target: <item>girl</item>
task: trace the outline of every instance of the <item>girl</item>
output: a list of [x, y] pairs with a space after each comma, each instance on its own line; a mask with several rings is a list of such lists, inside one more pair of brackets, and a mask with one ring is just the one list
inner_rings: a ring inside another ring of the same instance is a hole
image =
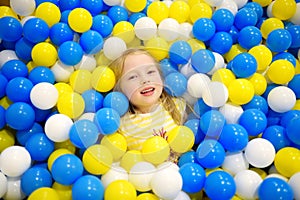
[[109, 67], [113, 70], [118, 81], [115, 87], [115, 89], [125, 94], [129, 100], [130, 106], [129, 111], [122, 117], [119, 132], [125, 136], [129, 150], [141, 150], [143, 142], [148, 138], [157, 135], [164, 137], [166, 139], [168, 132], [177, 126], [182, 124], [186, 105], [184, 100], [171, 97], [164, 89], [162, 76], [159, 64], [146, 50], [137, 48], [128, 49], [118, 58], [111, 63]]

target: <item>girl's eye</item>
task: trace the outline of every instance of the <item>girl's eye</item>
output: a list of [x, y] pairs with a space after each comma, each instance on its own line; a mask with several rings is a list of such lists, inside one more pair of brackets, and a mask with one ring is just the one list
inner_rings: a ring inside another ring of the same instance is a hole
[[128, 80], [135, 80], [133, 79], [137, 78], [137, 75], [132, 75], [128, 77]]
[[149, 69], [148, 74], [153, 74], [157, 72], [154, 70], [150, 70]]

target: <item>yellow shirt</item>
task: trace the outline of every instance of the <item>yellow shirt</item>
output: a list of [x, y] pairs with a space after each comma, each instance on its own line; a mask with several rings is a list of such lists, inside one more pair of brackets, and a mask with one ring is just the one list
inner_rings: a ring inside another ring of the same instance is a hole
[[[143, 142], [150, 137], [154, 136], [156, 134], [167, 132], [171, 130], [177, 126], [172, 117], [164, 108], [161, 104], [151, 113], [139, 114], [132, 114], [126, 113], [121, 119], [121, 126], [120, 124], [119, 132], [125, 136], [129, 150], [141, 150]], [[184, 114], [186, 105], [185, 101], [175, 98], [174, 97], [174, 101], [180, 113]]]

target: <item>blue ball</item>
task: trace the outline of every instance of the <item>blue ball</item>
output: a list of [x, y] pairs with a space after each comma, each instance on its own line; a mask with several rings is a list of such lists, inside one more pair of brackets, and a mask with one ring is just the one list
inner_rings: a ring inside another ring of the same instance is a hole
[[285, 128], [281, 126], [277, 125], [273, 125], [266, 128], [262, 135], [262, 138], [266, 139], [272, 143], [276, 151], [276, 152], [285, 147], [287, 147], [291, 145], [291, 141], [288, 139]]
[[261, 96], [257, 95], [254, 95], [250, 102], [249, 102], [246, 104], [242, 105], [243, 110], [252, 109], [257, 109], [261, 111], [265, 114], [267, 114], [269, 109], [268, 104], [266, 99]]
[[51, 41], [54, 45], [59, 46], [64, 42], [68, 41], [72, 41], [74, 37], [74, 33], [70, 27], [69, 27], [68, 23], [60, 22], [55, 24], [50, 28], [49, 35], [49, 37]]
[[170, 61], [174, 62], [176, 64], [184, 64], [188, 63], [189, 60], [192, 54], [192, 49], [188, 42], [182, 40], [178, 40], [171, 44], [170, 48], [169, 49], [169, 57]]
[[204, 139], [205, 135], [201, 130], [200, 127], [200, 120], [198, 119], [190, 119], [188, 120], [183, 124], [188, 127], [193, 131], [195, 138], [195, 140], [194, 144], [197, 145]]
[[265, 97], [263, 98], [267, 99], [269, 92], [273, 89], [279, 85], [272, 83], [270, 84], [268, 84], [266, 89], [264, 93], [263, 92], [262, 97]]
[[267, 114], [266, 116], [267, 118], [267, 126], [275, 125], [279, 125], [280, 123], [281, 118], [283, 114], [284, 113], [279, 113], [274, 111], [271, 109], [270, 109]]
[[2, 66], [1, 71], [4, 76], [9, 80], [10, 80], [16, 77], [27, 77], [28, 73], [28, 69], [24, 62], [23, 62], [20, 60], [13, 60], [15, 59], [5, 62]]
[[206, 112], [201, 116], [200, 121], [200, 128], [205, 135], [210, 138], [218, 139], [225, 124], [226, 124], [226, 120], [224, 116], [220, 111], [216, 110], [211, 110]]
[[107, 15], [112, 21], [114, 25], [119, 22], [122, 21], [127, 21], [128, 19], [128, 12], [125, 7], [117, 5], [110, 7], [107, 13]]
[[238, 38], [239, 30], [234, 26], [232, 26], [229, 31], [230, 36], [231, 34], [233, 44], [236, 44], [238, 42]]
[[170, 60], [171, 59], [166, 58], [164, 60], [163, 58], [160, 62], [160, 66], [162, 73], [163, 77], [165, 77], [169, 74], [174, 72], [178, 72], [178, 65], [177, 65]]
[[197, 118], [203, 117], [201, 116], [208, 111], [212, 110], [212, 108], [206, 104], [205, 103], [203, 99], [204, 98], [199, 98], [195, 103], [193, 107], [194, 111], [197, 116]]
[[22, 38], [18, 40], [15, 44], [15, 52], [18, 58], [25, 61], [26, 62], [30, 62], [28, 61], [32, 60], [31, 53], [33, 46], [34, 48], [34, 43], [33, 43], [29, 41], [23, 37]]
[[1, 26], [0, 33], [0, 38], [5, 41], [13, 42], [19, 40], [22, 36], [22, 26], [21, 22], [17, 19], [13, 17], [7, 16], [3, 16], [5, 17], [0, 18], [0, 28]]
[[101, 34], [96, 31], [92, 30], [89, 30], [85, 32], [80, 36], [79, 43], [81, 46], [83, 50], [86, 54], [95, 54], [99, 52], [102, 49], [104, 41], [102, 36], [101, 35]]
[[189, 193], [194, 193], [198, 192], [202, 190], [204, 186], [206, 178], [205, 170], [199, 164], [195, 163], [186, 163], [179, 168], [179, 173], [181, 174], [183, 181], [182, 191]]
[[61, 62], [66, 65], [72, 66], [78, 64], [81, 60], [83, 56], [83, 52], [82, 48], [77, 42], [71, 41], [66, 41], [59, 46], [58, 51], [58, 56]]
[[246, 78], [251, 76], [256, 72], [257, 68], [257, 62], [254, 56], [247, 52], [243, 52], [235, 56], [232, 61], [233, 61], [231, 68], [232, 72], [234, 73], [236, 77], [241, 78]]
[[236, 185], [233, 177], [227, 172], [221, 170], [217, 170], [209, 174], [206, 179], [204, 187], [205, 192], [210, 199], [214, 200], [218, 199], [219, 200], [226, 200], [231, 199], [234, 195], [236, 191]]
[[204, 42], [209, 40], [212, 38], [216, 31], [216, 27], [213, 21], [213, 20], [206, 18], [199, 18], [199, 19], [195, 21], [192, 28], [192, 32], [195, 38], [201, 41], [205, 41]]
[[291, 35], [292, 39], [292, 42], [290, 47], [293, 48], [299, 48], [300, 46], [300, 33], [299, 35], [300, 29], [300, 25], [298, 24], [299, 25], [294, 25], [294, 24], [290, 26], [285, 30], [288, 30]]
[[287, 135], [290, 140], [294, 143], [298, 145], [300, 145], [300, 133], [299, 135], [300, 127], [299, 125], [300, 121], [300, 117], [298, 116], [290, 120], [291, 121], [287, 124], [286, 129]]
[[262, 41], [262, 35], [260, 29], [254, 26], [247, 26], [243, 28], [242, 28], [239, 33], [238, 36], [238, 41], [239, 45], [245, 49], [249, 50], [250, 49], [255, 46], [259, 45]]
[[79, 148], [87, 148], [92, 145], [94, 145], [97, 141], [99, 134], [99, 132], [97, 127], [92, 121], [85, 119], [75, 121], [71, 127], [69, 132], [70, 140], [74, 146], [78, 147]]
[[186, 77], [182, 74], [178, 72], [173, 72], [175, 73], [171, 73], [165, 77], [164, 83], [164, 87], [167, 92], [172, 96], [179, 97], [183, 95], [186, 91], [187, 87], [187, 81]]
[[85, 175], [81, 177], [73, 184], [72, 189], [72, 199], [76, 200], [80, 200], [84, 199], [86, 200], [103, 199], [104, 197], [104, 192], [105, 190], [103, 185], [99, 178], [95, 177], [97, 176], [89, 175]]
[[60, 22], [67, 24], [68, 24], [68, 17], [71, 11], [72, 10], [65, 10], [61, 12], [61, 15]]
[[6, 94], [6, 87], [8, 82], [7, 78], [3, 75], [2, 74], [1, 72], [0, 74], [0, 98], [4, 97]]
[[31, 128], [34, 122], [35, 118], [35, 113], [32, 107], [28, 104], [24, 102], [15, 102], [17, 103], [12, 103], [7, 109], [5, 115], [5, 119], [7, 123], [7, 125], [13, 129], [17, 130], [17, 131], [21, 130], [25, 130]]
[[221, 31], [228, 32], [233, 25], [234, 21], [234, 15], [227, 9], [217, 9], [213, 14], [211, 19], [212, 19], [215, 25], [216, 29], [217, 32]]
[[103, 8], [103, 0], [81, 0], [81, 7], [84, 8], [90, 12], [92, 16], [94, 16], [101, 13]]
[[283, 199], [287, 200], [291, 200], [294, 198], [293, 191], [290, 185], [285, 181], [279, 178], [275, 177], [269, 177], [271, 178], [264, 179], [258, 188], [258, 198], [262, 200], [270, 200], [268, 199], [277, 200]]
[[5, 108], [1, 106], [0, 107], [0, 129], [4, 128], [5, 124], [6, 126], [5, 115]]
[[191, 63], [192, 67], [196, 72], [201, 73], [206, 73], [212, 70], [215, 64], [215, 58], [211, 50], [205, 49], [200, 49], [193, 53], [193, 54], [191, 57]]
[[32, 81], [31, 82], [35, 85], [42, 82], [47, 82], [53, 84], [55, 83], [55, 77], [53, 72], [47, 67], [42, 66], [38, 66], [34, 68], [30, 71], [28, 78]]
[[247, 26], [255, 26], [258, 20], [258, 17], [255, 11], [252, 9], [248, 7], [244, 7], [240, 9], [239, 9], [235, 16], [234, 21], [234, 25], [237, 29], [241, 30], [243, 28]]
[[272, 62], [276, 60], [282, 59], [286, 60], [290, 62], [294, 65], [295, 68], [296, 66], [296, 59], [294, 55], [288, 52], [282, 52], [275, 54], [273, 57]]
[[137, 13], [132, 13], [129, 17], [128, 21], [134, 26], [137, 20], [141, 18], [141, 17], [145, 17], [148, 16], [144, 13], [140, 12], [135, 12]]
[[39, 123], [35, 122], [34, 123], [29, 129], [18, 131], [16, 133], [16, 138], [19, 144], [23, 146], [25, 146], [25, 145], [27, 141], [33, 134], [37, 133], [41, 133], [43, 132], [43, 128]]
[[16, 77], [9, 81], [6, 88], [6, 94], [9, 100], [13, 102], [25, 102], [29, 103], [30, 101], [30, 94], [32, 87], [33, 89], [33, 84], [29, 79], [22, 77]]
[[45, 109], [45, 110], [37, 108], [38, 107], [33, 106], [33, 108], [35, 112], [35, 121], [38, 122], [43, 123], [49, 116], [52, 112], [53, 111], [50, 107], [50, 109]]
[[31, 138], [30, 136], [26, 142], [25, 147], [30, 154], [32, 160], [39, 161], [46, 161], [50, 155], [54, 150], [54, 142], [49, 139], [43, 132], [39, 132], [41, 133], [36, 133], [31, 136]]
[[223, 129], [220, 136], [219, 141], [221, 143], [225, 150], [226, 150], [230, 152], [237, 152], [241, 151], [247, 146], [248, 142], [248, 134], [245, 128], [238, 124], [226, 124]]
[[225, 157], [225, 152], [224, 148], [217, 140], [211, 139], [205, 139], [199, 144], [196, 150], [196, 158], [199, 164], [201, 164], [202, 167], [210, 169], [216, 168], [221, 166], [224, 161]]
[[72, 154], [65, 154], [60, 156], [53, 162], [51, 170], [54, 181], [63, 185], [70, 185], [74, 184], [76, 180], [82, 176], [84, 169], [83, 165], [81, 161], [76, 155]]
[[21, 188], [25, 195], [28, 196], [34, 191], [40, 188], [45, 187], [51, 187], [52, 185], [52, 177], [49, 171], [46, 168], [34, 166], [30, 168], [23, 173], [20, 180], [21, 184]]
[[94, 122], [97, 126], [101, 134], [102, 134], [106, 135], [111, 134], [117, 131], [120, 125], [120, 117], [119, 113], [115, 110], [111, 108], [100, 108], [96, 113], [94, 118]]
[[197, 159], [196, 158], [196, 152], [193, 150], [186, 152], [182, 154], [179, 158], [178, 163], [177, 163], [179, 167], [183, 166], [184, 164], [191, 163], [198, 163]]
[[222, 55], [228, 52], [231, 48], [233, 43], [231, 35], [229, 33], [222, 31], [215, 33], [213, 37], [210, 39], [209, 44], [210, 47], [213, 52], [216, 52]]
[[113, 21], [106, 15], [100, 14], [93, 17], [93, 21], [92, 25], [91, 30], [94, 30], [101, 34], [103, 38], [105, 38], [111, 34], [113, 29]]
[[115, 91], [107, 94], [104, 98], [103, 103], [103, 107], [111, 108], [115, 110], [119, 113], [120, 116], [123, 116], [128, 110], [129, 106], [129, 102], [127, 98], [123, 93], [116, 91]]
[[49, 34], [49, 27], [45, 21], [43, 19], [39, 18], [29, 18], [31, 19], [27, 20], [23, 26], [23, 37], [29, 41], [36, 44], [36, 43], [43, 42], [48, 38]]
[[256, 12], [258, 20], [259, 20], [263, 17], [264, 11], [262, 7], [259, 3], [255, 2], [247, 2], [244, 7], [250, 8]]
[[297, 117], [300, 117], [300, 111], [298, 110], [292, 110], [288, 111], [284, 113], [283, 114], [281, 117], [280, 121], [280, 125], [286, 128], [289, 122], [293, 119]]
[[271, 51], [276, 53], [285, 51], [286, 50], [291, 46], [292, 41], [292, 37], [289, 31], [285, 29], [276, 29], [272, 31], [271, 31], [267, 37], [266, 41], [266, 45]]
[[85, 103], [85, 107], [84, 112], [93, 112], [93, 113], [97, 111], [101, 108], [102, 108], [103, 104], [103, 95], [99, 92], [95, 90], [91, 89], [92, 90], [87, 90], [82, 93], [82, 97], [83, 97]]
[[61, 11], [70, 10], [72, 10], [78, 7], [80, 7], [80, 0], [59, 0], [59, 7]]
[[256, 136], [263, 132], [267, 126], [267, 118], [265, 114], [261, 111], [257, 109], [247, 109], [249, 110], [245, 110], [241, 115], [238, 123], [244, 127], [247, 131], [250, 136]]

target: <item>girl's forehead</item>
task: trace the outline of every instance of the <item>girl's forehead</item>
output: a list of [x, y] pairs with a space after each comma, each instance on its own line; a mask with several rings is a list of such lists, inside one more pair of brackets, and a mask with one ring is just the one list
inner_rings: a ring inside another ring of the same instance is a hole
[[156, 65], [156, 63], [153, 58], [145, 54], [131, 54], [133, 55], [128, 55], [126, 59], [125, 60], [124, 65], [123, 72], [126, 72], [125, 73], [134, 69], [141, 69], [146, 67], [147, 66], [151, 66]]

